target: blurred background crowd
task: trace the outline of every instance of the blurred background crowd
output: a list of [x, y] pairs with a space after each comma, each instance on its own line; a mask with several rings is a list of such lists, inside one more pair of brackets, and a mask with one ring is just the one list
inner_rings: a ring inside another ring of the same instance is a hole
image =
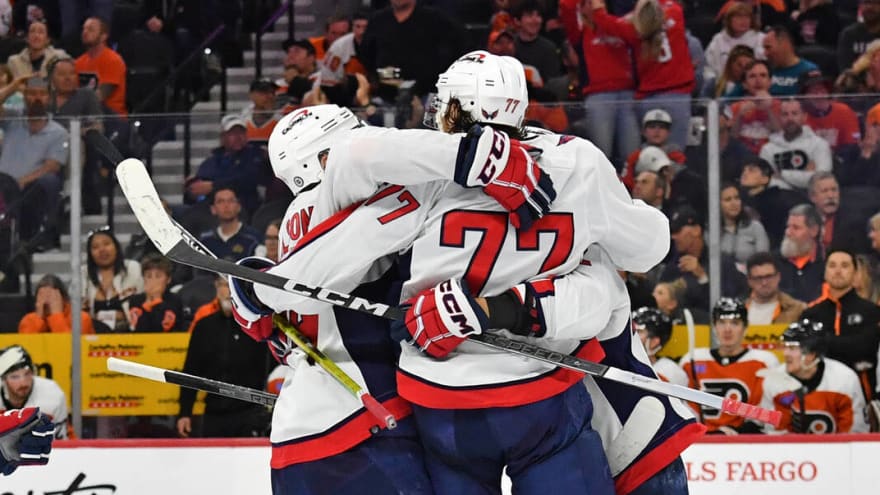
[[[791, 323], [809, 307], [830, 303], [836, 310], [828, 324], [840, 335], [860, 331], [859, 353], [847, 363], [864, 376], [875, 374], [880, 333], [880, 175], [880, 0], [385, 0], [293, 1], [265, 0], [0, 0], [0, 129], [0, 332], [68, 332], [78, 312], [84, 333], [137, 332], [192, 332], [188, 370], [211, 375], [197, 352], [211, 341], [195, 337], [205, 331], [238, 332], [229, 316], [228, 288], [213, 276], [173, 264], [156, 252], [113, 187], [112, 165], [85, 142], [81, 148], [83, 225], [90, 231], [80, 239], [70, 239], [70, 164], [72, 119], [80, 120], [80, 133], [102, 132], [126, 155], [144, 158], [170, 213], [220, 257], [232, 260], [255, 254], [277, 257], [280, 220], [292, 196], [271, 174], [265, 144], [279, 117], [300, 107], [329, 102], [353, 108], [372, 126], [419, 127], [437, 75], [460, 55], [473, 48], [516, 57], [525, 65], [530, 98], [526, 124], [587, 138], [609, 156], [632, 195], [662, 210], [670, 219], [672, 248], [666, 261], [649, 272], [626, 274], [634, 307], [654, 306], [678, 323], [688, 307], [700, 323], [710, 323], [710, 256], [720, 256], [721, 295], [744, 300], [750, 324]], [[248, 349], [267, 365], [246, 381], [262, 389], [272, 367], [263, 349]], [[72, 277], [81, 277], [83, 308], [71, 308], [68, 287]], [[71, 243], [83, 243], [82, 272], [69, 273]], [[718, 155], [720, 183], [709, 184], [709, 157]], [[189, 434], [191, 423], [175, 419], [166, 434]], [[193, 399], [182, 395], [180, 420], [189, 419]], [[720, 233], [719, 253], [709, 253], [711, 230]], [[228, 363], [245, 343], [230, 337]], [[852, 263], [828, 263], [838, 251], [846, 253]], [[717, 206], [721, 223], [711, 226], [708, 211]], [[102, 435], [127, 436], [122, 427]], [[707, 102], [718, 102], [717, 120]]]

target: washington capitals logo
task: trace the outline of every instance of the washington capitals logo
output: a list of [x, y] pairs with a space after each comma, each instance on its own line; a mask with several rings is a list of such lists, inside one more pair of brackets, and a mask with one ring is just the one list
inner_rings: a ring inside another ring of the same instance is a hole
[[481, 109], [482, 116], [486, 119], [493, 119], [497, 117], [498, 112], [497, 108], [494, 112], [488, 112], [485, 110]]
[[456, 61], [459, 62], [470, 62], [483, 64], [485, 58], [485, 54], [481, 53], [470, 53], [463, 56]]
[[286, 127], [282, 131], [282, 135], [286, 135], [288, 131], [290, 131], [292, 127], [310, 117], [313, 113], [307, 108], [300, 110], [292, 116], [290, 121]]

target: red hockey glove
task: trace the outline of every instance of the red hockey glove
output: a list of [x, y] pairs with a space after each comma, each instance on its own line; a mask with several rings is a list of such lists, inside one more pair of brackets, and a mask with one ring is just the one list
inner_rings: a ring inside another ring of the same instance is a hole
[[392, 337], [398, 340], [407, 340], [421, 351], [435, 358], [442, 358], [446, 356], [465, 340], [468, 335], [481, 333], [488, 325], [487, 316], [470, 294], [466, 282], [453, 279], [442, 282], [433, 288], [425, 290], [405, 302], [408, 307], [404, 319], [394, 322], [391, 329]]
[[549, 211], [550, 205], [557, 195], [549, 176], [539, 166], [531, 154], [540, 155], [539, 149], [509, 138], [507, 134], [488, 126], [484, 127], [474, 125], [461, 141], [456, 163], [454, 182], [466, 187], [483, 187], [484, 192], [495, 200], [508, 211], [511, 224], [518, 229], [528, 230], [535, 220], [540, 218]]
[[[254, 293], [253, 283], [236, 278], [232, 276], [228, 276], [233, 308], [233, 317], [244, 333], [259, 342], [267, 341], [272, 335], [273, 331], [272, 310], [261, 303]], [[274, 266], [273, 262], [267, 258], [257, 257], [247, 257], [237, 261], [240, 265], [260, 270], [265, 270]]]
[[48, 463], [49, 455], [54, 437], [54, 426], [46, 415], [41, 414], [38, 407], [10, 410], [0, 415], [0, 472], [5, 475], [9, 475], [20, 465], [40, 465]]

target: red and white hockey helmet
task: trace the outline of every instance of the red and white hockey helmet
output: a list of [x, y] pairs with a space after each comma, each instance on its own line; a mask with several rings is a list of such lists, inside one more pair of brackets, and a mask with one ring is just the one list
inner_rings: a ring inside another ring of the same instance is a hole
[[295, 195], [305, 188], [320, 181], [323, 175], [322, 155], [329, 151], [334, 140], [349, 130], [361, 126], [361, 122], [349, 109], [330, 104], [301, 108], [283, 117], [275, 126], [268, 142], [268, 149], [271, 166], [275, 175], [285, 183]]
[[436, 112], [434, 116], [434, 126], [442, 129], [441, 122], [452, 98], [458, 99], [464, 112], [469, 114], [477, 123], [505, 125], [516, 128], [523, 126], [528, 99], [524, 68], [520, 62], [513, 57], [493, 55], [485, 51], [472, 51], [459, 58], [443, 73], [439, 75], [437, 83], [437, 94], [431, 105], [431, 111]]

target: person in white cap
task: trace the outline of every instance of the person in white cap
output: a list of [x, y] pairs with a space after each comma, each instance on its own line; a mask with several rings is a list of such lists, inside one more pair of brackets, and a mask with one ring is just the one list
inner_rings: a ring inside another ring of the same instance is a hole
[[[659, 147], [655, 146], [646, 146], [641, 149], [634, 167], [636, 182], [640, 179], [645, 180], [643, 176], [646, 172], [655, 174], [666, 183], [665, 196], [660, 206], [651, 202], [654, 206], [666, 211], [680, 205], [689, 205], [700, 211], [706, 211], [707, 204], [705, 179], [700, 174], [677, 162], [672, 158], [674, 154], [669, 154]], [[637, 197], [635, 184], [632, 191], [633, 197]], [[642, 194], [641, 190], [638, 194]]]
[[639, 171], [634, 171], [635, 166], [639, 159], [641, 152], [647, 147], [651, 146], [660, 148], [673, 161], [680, 164], [684, 164], [686, 159], [684, 155], [675, 144], [669, 141], [672, 119], [669, 113], [662, 109], [656, 108], [647, 112], [642, 120], [642, 131], [643, 143], [640, 148], [632, 152], [627, 159], [626, 166], [622, 173], [622, 180], [628, 188], [632, 189], [634, 180]]

